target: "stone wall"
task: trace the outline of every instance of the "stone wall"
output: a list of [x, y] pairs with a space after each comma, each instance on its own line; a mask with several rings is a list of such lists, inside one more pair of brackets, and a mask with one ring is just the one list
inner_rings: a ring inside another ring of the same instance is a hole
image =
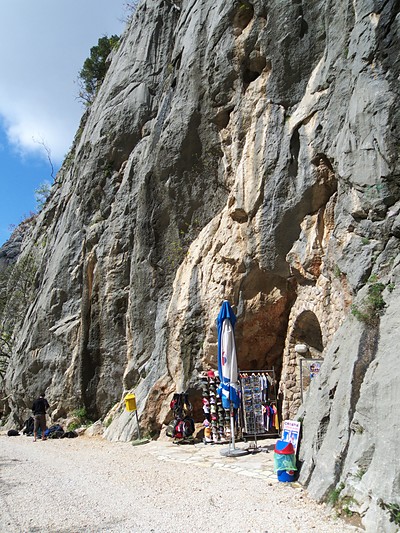
[[[345, 276], [336, 265], [332, 265], [328, 251], [334, 228], [334, 211], [337, 195], [335, 194], [325, 207], [320, 209], [316, 214], [306, 217], [302, 223], [300, 236], [287, 256], [293, 275], [297, 282], [296, 299], [290, 311], [283, 355], [283, 367], [280, 390], [283, 396], [283, 406], [282, 413], [283, 419], [294, 417], [302, 402], [301, 387], [300, 362], [301, 358], [323, 358], [325, 348], [330, 345], [332, 338], [348, 313], [352, 299], [353, 292]], [[305, 343], [308, 347], [308, 353], [304, 355], [296, 353], [295, 346], [299, 343]]]

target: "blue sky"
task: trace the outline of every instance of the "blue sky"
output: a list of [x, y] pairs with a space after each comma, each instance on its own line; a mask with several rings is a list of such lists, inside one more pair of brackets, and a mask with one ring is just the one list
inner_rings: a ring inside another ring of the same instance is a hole
[[10, 236], [10, 226], [18, 224], [27, 215], [36, 209], [35, 190], [45, 181], [51, 182], [51, 167], [48, 160], [48, 152], [56, 172], [71, 145], [83, 111], [82, 105], [76, 98], [78, 91], [76, 79], [85, 59], [89, 56], [91, 47], [104, 35], [121, 34], [125, 26], [124, 20], [127, 16], [126, 0], [1, 0], [0, 27], [1, 70], [0, 83], [0, 246]]

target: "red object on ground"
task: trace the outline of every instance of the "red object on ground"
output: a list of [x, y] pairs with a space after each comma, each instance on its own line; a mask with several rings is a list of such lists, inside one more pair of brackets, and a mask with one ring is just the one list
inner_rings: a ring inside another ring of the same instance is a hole
[[292, 443], [281, 440], [278, 440], [275, 445], [275, 450], [274, 448], [275, 453], [282, 455], [287, 455], [294, 454], [294, 448], [292, 444]]

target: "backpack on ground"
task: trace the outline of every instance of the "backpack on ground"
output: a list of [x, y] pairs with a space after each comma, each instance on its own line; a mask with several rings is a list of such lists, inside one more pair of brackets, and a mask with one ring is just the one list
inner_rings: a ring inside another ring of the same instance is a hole
[[175, 427], [175, 433], [174, 438], [176, 439], [180, 439], [184, 438], [184, 424], [183, 420], [178, 420]]
[[166, 435], [171, 438], [174, 438], [175, 436], [175, 429], [177, 422], [177, 420], [173, 419], [168, 425], [166, 431]]
[[56, 424], [45, 430], [45, 437], [52, 438], [60, 438], [64, 431], [61, 425], [57, 424]]
[[78, 437], [78, 434], [74, 431], [67, 431], [66, 433], [65, 431], [61, 437], [62, 438], [74, 438]]
[[183, 440], [192, 436], [195, 430], [194, 420], [191, 417], [192, 406], [189, 400], [187, 393], [175, 393], [169, 407], [174, 411], [174, 420], [167, 426], [166, 435], [177, 440]]
[[9, 436], [19, 436], [19, 432], [16, 430], [12, 429], [8, 431], [7, 434]]
[[55, 431], [50, 434], [49, 434], [48, 438], [51, 439], [59, 439], [64, 437], [65, 432], [62, 430], [60, 431]]
[[195, 426], [194, 419], [190, 417], [187, 416], [183, 421], [184, 425], [183, 431], [184, 437], [187, 437], [192, 436], [195, 430]]
[[28, 436], [33, 435], [34, 429], [34, 419], [33, 417], [29, 417], [24, 423], [23, 428], [23, 434]]

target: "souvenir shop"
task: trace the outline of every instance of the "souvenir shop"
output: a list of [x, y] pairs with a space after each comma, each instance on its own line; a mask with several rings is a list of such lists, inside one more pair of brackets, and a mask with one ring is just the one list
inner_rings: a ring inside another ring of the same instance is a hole
[[[239, 371], [239, 380], [241, 401], [239, 409], [235, 410], [235, 436], [244, 440], [267, 436], [275, 437], [279, 435], [280, 423], [277, 401], [277, 385], [274, 368], [268, 370], [246, 371]], [[221, 397], [217, 394], [220, 381], [217, 371], [209, 370], [201, 376], [202, 402], [204, 417], [204, 442], [221, 443], [228, 443], [231, 437], [230, 410], [223, 408]]]

